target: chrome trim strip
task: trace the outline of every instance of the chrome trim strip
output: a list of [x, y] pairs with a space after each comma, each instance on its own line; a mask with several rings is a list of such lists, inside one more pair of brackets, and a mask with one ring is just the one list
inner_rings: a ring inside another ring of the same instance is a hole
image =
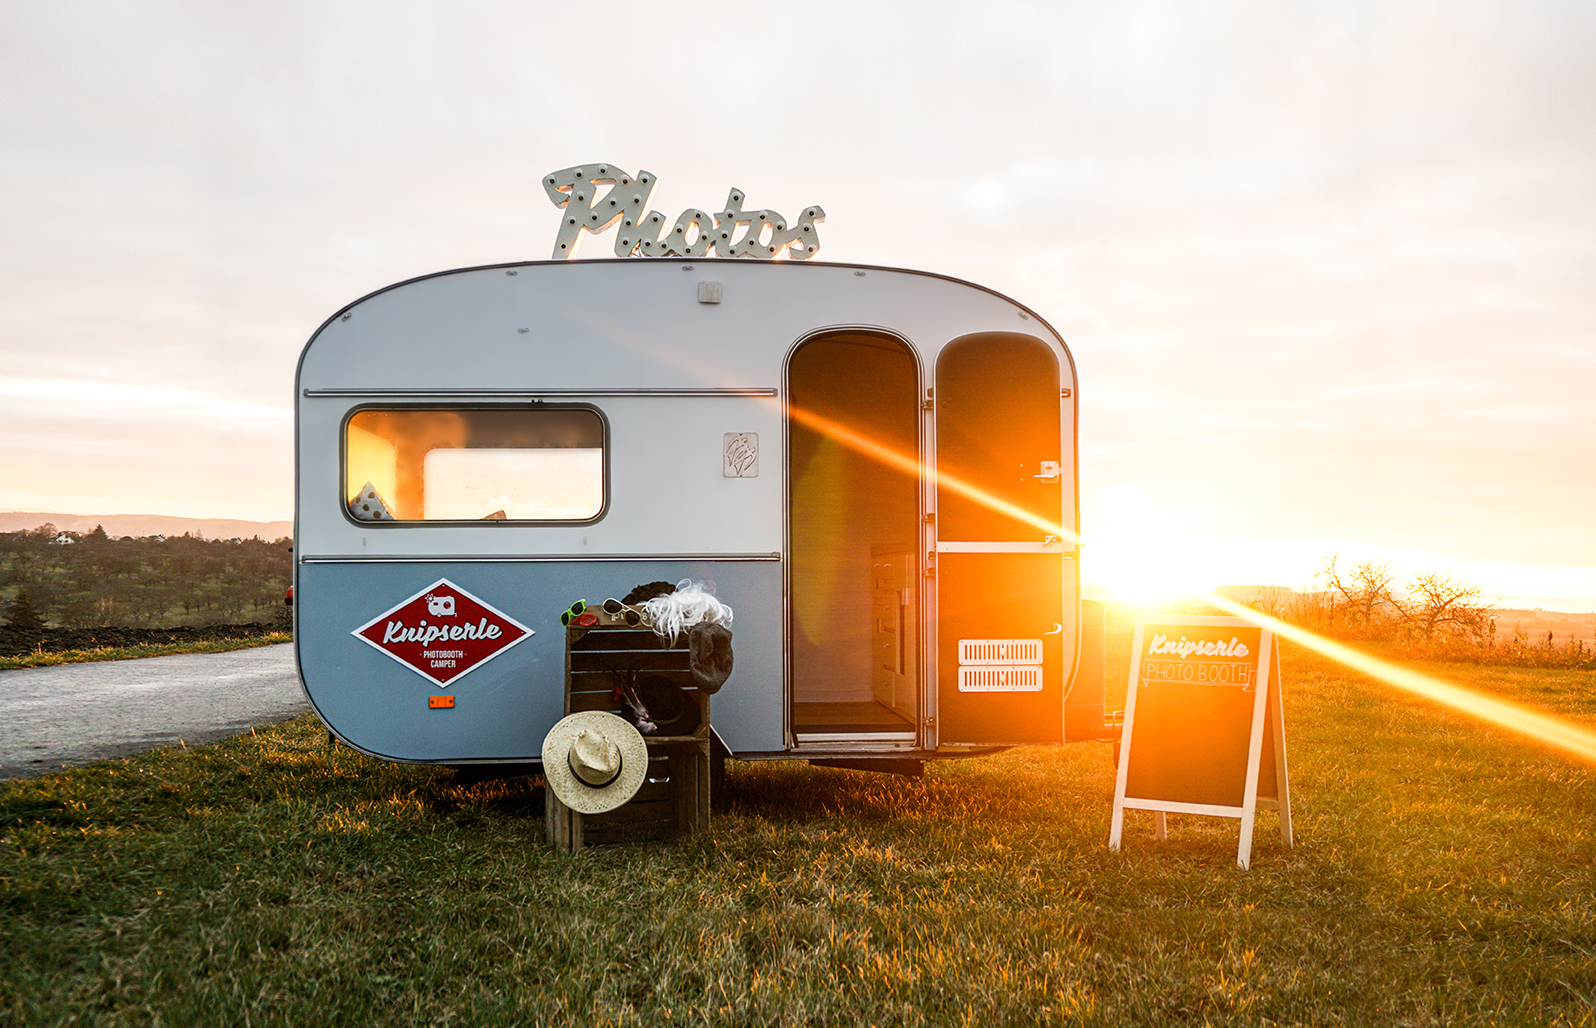
[[409, 388], [379, 387], [367, 389], [341, 388], [304, 388], [301, 394], [307, 398], [491, 398], [499, 397], [521, 399], [557, 398], [676, 397], [695, 398], [718, 397], [774, 397], [779, 394], [777, 388], [761, 387], [690, 388], [599, 388], [583, 389], [561, 388]]
[[378, 563], [423, 564], [450, 563], [541, 563], [589, 561], [600, 562], [712, 561], [717, 562], [781, 562], [782, 554], [773, 552], [750, 554], [608, 554], [520, 555], [329, 555], [303, 556], [297, 559], [299, 564], [355, 564]]
[[937, 541], [935, 550], [940, 553], [968, 552], [973, 553], [1044, 553], [1071, 556], [1073, 551], [1066, 551], [1062, 542], [1018, 542]]
[[929, 761], [940, 758], [937, 752], [902, 746], [898, 747], [862, 749], [857, 747], [842, 748], [830, 747], [814, 747], [801, 753], [792, 749], [777, 751], [758, 751], [736, 752], [735, 759], [748, 761], [761, 760], [798, 760], [825, 759], [853, 760], [882, 758], [889, 759], [920, 759]]
[[845, 732], [819, 733], [800, 732], [795, 734], [796, 741], [800, 745], [847, 742], [910, 743], [915, 742], [915, 732], [865, 732], [849, 733]]

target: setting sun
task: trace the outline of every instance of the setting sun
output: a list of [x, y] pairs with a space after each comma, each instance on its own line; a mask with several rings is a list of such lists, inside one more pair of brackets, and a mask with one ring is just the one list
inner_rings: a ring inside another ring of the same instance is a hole
[[1083, 539], [1082, 580], [1103, 586], [1112, 600], [1145, 602], [1165, 599], [1212, 587], [1216, 584], [1208, 553], [1194, 545], [1189, 533], [1171, 518], [1157, 509], [1141, 485], [1131, 481], [1096, 489], [1095, 504], [1089, 504], [1085, 516], [1090, 519]]

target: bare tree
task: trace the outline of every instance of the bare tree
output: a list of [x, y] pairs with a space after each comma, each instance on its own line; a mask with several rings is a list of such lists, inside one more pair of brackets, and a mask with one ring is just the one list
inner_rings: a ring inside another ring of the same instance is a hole
[[1408, 598], [1404, 608], [1407, 622], [1420, 638], [1430, 642], [1439, 635], [1482, 641], [1495, 634], [1494, 604], [1484, 599], [1479, 586], [1460, 579], [1449, 572], [1437, 571], [1413, 577], [1408, 586]]
[[1342, 627], [1337, 619], [1341, 606], [1341, 595], [1333, 591], [1319, 590], [1310, 590], [1297, 593], [1288, 605], [1284, 619], [1321, 633], [1334, 634]]
[[1365, 560], [1346, 573], [1338, 568], [1339, 553], [1331, 556], [1316, 577], [1324, 578], [1333, 592], [1343, 598], [1346, 621], [1355, 629], [1368, 633], [1377, 632], [1405, 614], [1403, 604], [1393, 593], [1394, 579], [1388, 561]]
[[1249, 605], [1268, 617], [1281, 618], [1289, 618], [1290, 610], [1297, 595], [1296, 590], [1276, 585], [1267, 585], [1259, 588]]

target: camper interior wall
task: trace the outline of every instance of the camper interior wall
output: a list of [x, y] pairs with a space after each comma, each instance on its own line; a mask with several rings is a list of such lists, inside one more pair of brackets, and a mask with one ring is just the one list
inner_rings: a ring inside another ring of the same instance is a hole
[[[792, 681], [795, 706], [814, 703], [874, 704], [877, 624], [874, 553], [886, 550], [913, 552], [918, 549], [919, 481], [847, 441], [856, 435], [916, 460], [919, 452], [919, 373], [913, 352], [901, 340], [873, 332], [830, 333], [808, 340], [795, 351], [788, 366], [788, 467], [790, 512]], [[825, 426], [839, 426], [843, 431], [828, 433]]]

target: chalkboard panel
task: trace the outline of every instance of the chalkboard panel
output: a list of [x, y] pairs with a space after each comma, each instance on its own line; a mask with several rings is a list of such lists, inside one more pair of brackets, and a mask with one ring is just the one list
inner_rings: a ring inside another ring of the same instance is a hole
[[1126, 808], [1155, 811], [1158, 839], [1165, 838], [1165, 812], [1240, 818], [1237, 866], [1249, 868], [1254, 817], [1260, 803], [1279, 811], [1282, 840], [1290, 847], [1292, 838], [1278, 660], [1272, 629], [1246, 619], [1211, 617], [1172, 618], [1140, 615], [1137, 624], [1109, 847], [1119, 850]]
[[[1136, 663], [1135, 701], [1123, 756], [1128, 763], [1124, 796], [1132, 798], [1239, 808], [1243, 806], [1257, 688], [1260, 676], [1261, 629], [1254, 627], [1191, 624], [1191, 619], [1179, 623], [1143, 625]], [[1260, 794], [1273, 795], [1272, 772], [1269, 791]]]

